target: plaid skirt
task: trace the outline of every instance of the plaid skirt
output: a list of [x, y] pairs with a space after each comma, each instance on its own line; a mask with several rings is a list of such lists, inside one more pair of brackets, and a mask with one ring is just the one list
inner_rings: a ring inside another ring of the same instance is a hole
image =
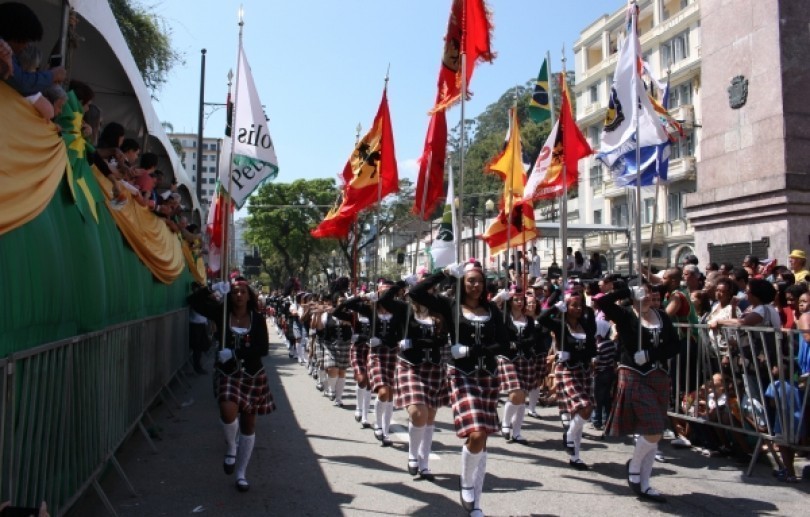
[[394, 387], [395, 379], [397, 356], [397, 348], [381, 345], [370, 349], [369, 356], [369, 380], [373, 393], [383, 386]]
[[[365, 342], [352, 344], [350, 348], [350, 361], [354, 374], [355, 379], [361, 376], [368, 378], [368, 357], [370, 348], [367, 342]], [[370, 387], [366, 384], [358, 387], [366, 389]]]
[[537, 373], [535, 359], [532, 357], [528, 358], [524, 356], [515, 357], [512, 362], [516, 371], [519, 384], [521, 389], [528, 392], [537, 386]]
[[344, 370], [348, 369], [350, 364], [350, 343], [345, 341], [337, 341], [324, 345], [324, 369], [332, 368], [336, 368]]
[[536, 382], [535, 387], [541, 387], [545, 381], [545, 378], [550, 374], [550, 370], [546, 355], [535, 355], [532, 361], [534, 362], [535, 368]]
[[502, 356], [497, 356], [497, 376], [500, 386], [500, 392], [509, 393], [516, 390], [523, 389], [523, 386], [521, 386], [516, 368], [512, 360]]
[[670, 379], [668, 374], [662, 370], [656, 369], [644, 375], [630, 368], [620, 367], [618, 375], [618, 383], [611, 412], [606, 425], [606, 433], [611, 436], [623, 436], [631, 434], [653, 435], [662, 433], [669, 425], [667, 414], [670, 390]]
[[445, 366], [426, 362], [415, 365], [399, 358], [396, 365], [396, 382], [394, 402], [396, 408], [404, 408], [411, 405], [422, 405], [436, 409], [449, 403], [449, 392], [447, 387]]
[[558, 406], [560, 413], [566, 412], [572, 414], [593, 406], [590, 376], [586, 374], [586, 369], [581, 365], [570, 367], [564, 363], [556, 363], [554, 369], [556, 393]]
[[478, 375], [466, 375], [459, 370], [449, 365], [447, 373], [450, 390], [450, 404], [452, 408], [457, 436], [464, 439], [473, 432], [482, 431], [490, 435], [499, 431], [497, 407], [500, 383], [497, 376], [492, 376], [483, 371]]
[[274, 411], [276, 406], [272, 395], [269, 390], [267, 374], [263, 368], [255, 376], [251, 376], [241, 370], [229, 375], [214, 367], [213, 380], [214, 396], [219, 403], [227, 402], [236, 403], [239, 413], [260, 414], [268, 414]]

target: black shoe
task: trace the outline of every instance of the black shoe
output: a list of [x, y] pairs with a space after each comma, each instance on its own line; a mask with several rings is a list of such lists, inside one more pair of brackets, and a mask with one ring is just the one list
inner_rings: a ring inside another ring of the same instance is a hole
[[382, 429], [375, 429], [374, 432], [375, 439], [379, 440], [377, 441], [382, 441], [384, 437], [384, 435]]
[[324, 391], [324, 387], [323, 383], [318, 382], [316, 385], [316, 389], [319, 391]]
[[666, 503], [667, 501], [666, 497], [659, 493], [654, 489], [652, 487], [648, 487], [647, 490], [643, 491], [638, 496], [643, 500], [660, 503]]
[[362, 422], [362, 428], [364, 429], [368, 429], [372, 427], [372, 425], [368, 422]]
[[529, 416], [538, 419], [540, 418], [539, 414], [534, 411], [528, 411], [527, 414]]
[[418, 462], [418, 461], [414, 459], [415, 460], [408, 460], [408, 463], [407, 468], [408, 472], [411, 476], [415, 476], [419, 473]]
[[424, 480], [429, 481], [434, 481], [435, 477], [433, 473], [428, 469], [422, 469], [419, 473], [419, 477]]
[[388, 435], [384, 435], [382, 439], [381, 438], [381, 443], [382, 447], [391, 447], [393, 444]]
[[461, 486], [461, 481], [459, 478], [459, 488], [460, 486], [459, 492], [461, 505], [464, 510], [468, 512], [472, 512], [475, 508], [475, 500], [469, 502], [464, 500], [463, 493], [466, 490], [470, 490], [474, 492], [474, 487], [465, 487]]
[[509, 441], [512, 443], [516, 443], [522, 445], [528, 445], [528, 441], [523, 437], [519, 435], [517, 436], [513, 436]]
[[330, 393], [329, 396], [330, 401], [335, 401], [336, 397], [337, 396], [333, 393]]
[[246, 479], [242, 478], [236, 480], [236, 487], [238, 491], [243, 492], [247, 492], [250, 488], [250, 486]]
[[232, 458], [234, 461], [234, 463], [229, 463], [226, 461], [223, 462], [223, 469], [225, 473], [225, 474], [229, 475], [234, 473], [235, 469], [235, 463], [236, 457], [237, 456], [233, 455], [226, 454], [225, 457], [226, 460]]
[[500, 432], [502, 436], [503, 437], [507, 440], [511, 440], [511, 432], [512, 428], [510, 427], [502, 427]]
[[589, 469], [588, 465], [584, 463], [581, 459], [576, 459], [578, 460], [569, 460], [569, 465], [575, 469], [581, 471], [585, 471], [589, 470]]
[[354, 417], [355, 421], [359, 423], [360, 421], [361, 423], [361, 414], [355, 414]]

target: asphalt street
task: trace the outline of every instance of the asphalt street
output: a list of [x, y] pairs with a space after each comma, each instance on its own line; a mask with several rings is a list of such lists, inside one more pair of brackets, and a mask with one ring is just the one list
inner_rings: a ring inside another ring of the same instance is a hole
[[[465, 516], [459, 504], [458, 481], [461, 441], [455, 434], [449, 407], [438, 412], [431, 467], [437, 479], [433, 482], [412, 479], [407, 472], [407, 413], [395, 410], [392, 429], [393, 447], [383, 447], [354, 420], [354, 382], [348, 380], [344, 408], [337, 408], [315, 388], [315, 383], [303, 367], [290, 360], [275, 329], [271, 329], [271, 351], [265, 362], [278, 411], [258, 419], [255, 450], [247, 473], [252, 488], [245, 494], [236, 491], [233, 478], [222, 471], [223, 439], [209, 375], [189, 375], [190, 389], [172, 385], [181, 405], [161, 404], [151, 410], [145, 424], [156, 437], [157, 454], [137, 430], [115, 455], [138, 495], [132, 495], [114, 468], [108, 468], [100, 484], [119, 516], [362, 516], [389, 515], [428, 516]], [[509, 443], [499, 436], [490, 437], [483, 509], [489, 516], [568, 515], [647, 515], [662, 514], [706, 516], [804, 515], [810, 483], [785, 484], [773, 479], [768, 461], [761, 460], [750, 477], [745, 475], [746, 463], [727, 458], [707, 458], [692, 450], [674, 449], [664, 440], [661, 447], [668, 462], [655, 464], [653, 486], [668, 496], [666, 504], [643, 502], [632, 495], [624, 479], [624, 464], [633, 448], [631, 438], [602, 440], [599, 432], [587, 427], [581, 457], [592, 469], [584, 473], [571, 468], [561, 445], [561, 429], [555, 408], [540, 408], [540, 419], [526, 418], [523, 434], [529, 445]], [[71, 516], [109, 515], [93, 488], [72, 509]], [[799, 470], [808, 460], [798, 459]]]

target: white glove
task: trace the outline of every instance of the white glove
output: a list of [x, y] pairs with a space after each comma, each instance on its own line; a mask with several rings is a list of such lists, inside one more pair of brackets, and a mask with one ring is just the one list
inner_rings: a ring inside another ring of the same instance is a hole
[[400, 350], [404, 351], [408, 350], [412, 348], [412, 341], [409, 339], [404, 339], [399, 342]]
[[233, 358], [233, 352], [230, 348], [226, 348], [224, 349], [219, 351], [217, 355], [220, 363], [225, 363], [229, 361]]
[[217, 293], [219, 293], [222, 297], [228, 294], [230, 290], [230, 283], [226, 282], [217, 282], [212, 285], [212, 289]]
[[369, 302], [374, 302], [378, 301], [378, 294], [374, 291], [367, 293], [365, 296], [366, 300], [371, 301]]
[[309, 332], [309, 336], [315, 336], [316, 334], [316, 330], [314, 329], [310, 329]]
[[561, 300], [554, 304], [554, 306], [559, 312], [564, 313], [567, 311], [567, 305], [565, 301]]
[[445, 267], [444, 271], [449, 275], [458, 278], [463, 277], [465, 264], [461, 263], [452, 263]]
[[451, 354], [454, 359], [460, 359], [468, 356], [469, 352], [469, 347], [465, 345], [457, 344], [451, 345]]
[[350, 341], [353, 344], [355, 344], [357, 341], [359, 337], [359, 335], [357, 334], [352, 334]]
[[404, 275], [402, 276], [402, 280], [409, 286], [414, 286], [418, 283], [418, 279], [417, 275], [413, 274], [409, 274], [411, 275]]
[[568, 361], [570, 358], [570, 352], [566, 351], [561, 351], [557, 353], [557, 362], [561, 363], [564, 362]]
[[649, 360], [648, 352], [645, 350], [640, 350], [635, 353], [633, 357], [634, 357], [634, 361], [637, 365], [642, 366], [648, 362]]
[[505, 302], [512, 298], [512, 292], [506, 289], [501, 289], [495, 296], [492, 301], [497, 301], [495, 302], [501, 301]]
[[369, 346], [372, 348], [380, 346], [382, 343], [380, 339], [376, 337], [373, 337], [369, 339]]

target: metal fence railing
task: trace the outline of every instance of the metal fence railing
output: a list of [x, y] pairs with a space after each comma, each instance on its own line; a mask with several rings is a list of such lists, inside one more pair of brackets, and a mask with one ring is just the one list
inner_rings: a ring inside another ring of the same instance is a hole
[[[720, 327], [713, 330], [706, 325], [678, 325], [687, 339], [679, 357], [674, 359], [670, 369], [673, 386], [673, 406], [669, 414], [676, 422], [713, 430], [711, 440], [728, 440], [729, 445], [747, 447], [752, 455], [748, 470], [749, 476], [764, 446], [773, 453], [773, 444], [804, 450], [810, 449], [806, 443], [808, 419], [808, 372], [803, 372], [798, 360], [803, 345], [798, 331], [777, 331], [772, 328], [754, 327]], [[774, 454], [775, 462], [780, 463], [779, 457]]]
[[162, 315], [124, 324], [16, 353], [0, 361], [2, 399], [0, 409], [0, 500], [12, 500], [16, 505], [36, 506], [45, 499], [56, 516], [70, 508], [89, 487], [94, 487], [111, 512], [115, 513], [100, 488], [97, 479], [110, 463], [126, 478], [114, 455], [116, 451], [135, 428], [145, 431], [141, 419], [155, 399], [163, 396], [172, 381], [188, 359], [188, 325], [187, 308]]

